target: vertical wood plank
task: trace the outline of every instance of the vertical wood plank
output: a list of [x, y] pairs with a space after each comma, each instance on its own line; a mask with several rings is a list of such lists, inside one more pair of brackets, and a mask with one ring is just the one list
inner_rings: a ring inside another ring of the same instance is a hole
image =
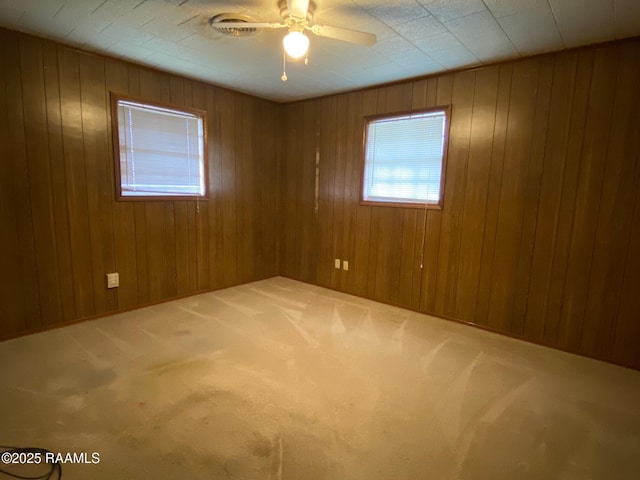
[[347, 115], [347, 134], [348, 142], [346, 152], [345, 172], [344, 215], [344, 224], [342, 250], [345, 254], [345, 258], [349, 263], [349, 271], [343, 273], [343, 289], [352, 294], [355, 290], [356, 279], [355, 272], [362, 268], [355, 262], [356, 236], [356, 228], [360, 197], [359, 191], [360, 173], [362, 158], [362, 144], [360, 140], [364, 126], [364, 121], [362, 114], [364, 96], [362, 92], [356, 92], [349, 96]]
[[468, 156], [474, 94], [476, 79], [476, 73], [472, 71], [454, 74], [453, 79], [452, 104], [447, 164], [444, 187], [444, 195], [438, 259], [435, 311], [441, 315], [448, 316], [455, 316], [456, 284], [458, 275], [462, 220], [466, 189]]
[[209, 177], [208, 238], [209, 259], [208, 268], [210, 275], [211, 288], [220, 288], [225, 285], [224, 250], [223, 192], [223, 156], [225, 152], [222, 147], [221, 107], [219, 103], [220, 93], [217, 89], [207, 89], [206, 96], [207, 118], [209, 127], [208, 146], [209, 169], [208, 173]]
[[500, 66], [498, 93], [491, 151], [491, 163], [488, 190], [486, 200], [486, 210], [484, 218], [484, 228], [479, 282], [478, 283], [475, 324], [488, 325], [489, 319], [490, 295], [493, 279], [493, 265], [496, 252], [496, 237], [498, 226], [498, 219], [504, 170], [505, 151], [513, 75], [513, 65], [504, 64]]
[[224, 269], [225, 285], [232, 285], [238, 283], [240, 276], [237, 263], [239, 234], [237, 222], [238, 210], [237, 187], [237, 155], [235, 135], [236, 124], [229, 119], [235, 119], [238, 114], [234, 98], [226, 91], [221, 98], [221, 132], [220, 137], [222, 141], [223, 157], [222, 173], [223, 177], [223, 189], [224, 249]]
[[518, 253], [523, 227], [522, 218], [526, 195], [525, 191], [527, 180], [526, 176], [535, 110], [537, 81], [539, 72], [539, 58], [515, 63], [513, 73], [510, 104], [505, 147], [505, 160], [501, 187], [494, 260], [492, 270], [492, 283], [490, 291], [488, 326], [503, 331], [510, 331], [511, 315], [515, 298], [514, 283], [517, 275]]
[[61, 320], [69, 320], [77, 318], [76, 311], [75, 290], [71, 246], [69, 230], [69, 218], [67, 200], [67, 182], [64, 165], [59, 76], [57, 47], [45, 41], [43, 48], [43, 64], [46, 105], [48, 153], [50, 162], [50, 169], [52, 205], [54, 219], [56, 252], [62, 314]]
[[333, 233], [333, 189], [334, 185], [333, 178], [335, 166], [336, 130], [333, 126], [336, 120], [336, 97], [330, 97], [320, 100], [319, 112], [320, 118], [318, 126], [319, 130], [320, 162], [318, 166], [318, 222], [319, 226], [318, 239], [319, 245], [317, 271], [318, 284], [327, 287], [331, 285], [331, 276], [334, 268]]
[[[352, 288], [354, 294], [366, 296], [368, 291], [368, 279], [370, 274], [369, 257], [371, 249], [377, 247], [370, 241], [371, 225], [371, 218], [374, 208], [370, 206], [359, 206], [357, 207], [354, 237], [354, 251], [352, 256], [354, 268], [351, 274], [353, 279]], [[364, 117], [374, 114], [377, 110], [377, 93], [373, 90], [368, 90], [363, 92], [362, 103], [362, 120], [364, 123]], [[357, 186], [355, 193], [359, 203], [360, 199], [360, 190], [362, 182], [363, 159], [362, 154], [357, 160], [358, 166]], [[362, 130], [354, 136], [354, 141], [359, 142], [361, 153], [363, 146], [364, 125], [362, 123]]]
[[565, 284], [571, 245], [571, 239], [579, 174], [582, 161], [582, 145], [586, 120], [593, 65], [594, 54], [592, 50], [578, 52], [567, 146], [564, 153], [565, 163], [561, 197], [558, 218], [558, 228], [555, 239], [555, 249], [553, 257], [548, 300], [544, 324], [543, 337], [546, 344], [553, 345], [558, 345], [561, 326], [561, 317], [564, 298]]
[[614, 101], [618, 61], [617, 51], [610, 49], [606, 55], [604, 50], [598, 49], [595, 54], [591, 89], [585, 127], [580, 170], [573, 221], [573, 225], [561, 317], [560, 344], [564, 347], [576, 351], [580, 348], [586, 304], [586, 297], [591, 274], [593, 254], [606, 157], [607, 139], [609, 135]]
[[534, 242], [534, 246], [524, 328], [524, 336], [542, 342], [544, 331], [544, 321], [548, 300], [554, 252], [559, 225], [559, 214], [566, 159], [564, 154], [567, 149], [577, 58], [574, 52], [555, 56], [554, 72], [550, 103], [549, 120], [546, 135], [546, 142]]
[[26, 140], [26, 159], [29, 178], [29, 189], [36, 263], [40, 306], [40, 317], [39, 324], [45, 325], [59, 322], [62, 318], [62, 308], [61, 304], [54, 216], [52, 205], [51, 171], [48, 150], [48, 131], [44, 82], [44, 74], [41, 42], [31, 37], [20, 37], [20, 63], [22, 87], [29, 94], [23, 96], [24, 132]]
[[[640, 370], [640, 350], [638, 346], [640, 339], [640, 302], [638, 302], [638, 291], [640, 291], [640, 251], [637, 247], [640, 243], [640, 189], [636, 188], [630, 234], [626, 252], [620, 298], [616, 313], [613, 350], [611, 359], [617, 363]], [[634, 175], [636, 186], [640, 181], [640, 166]], [[640, 165], [640, 154], [636, 158], [636, 167]]]
[[277, 166], [278, 160], [277, 144], [279, 135], [282, 129], [279, 123], [279, 114], [280, 108], [274, 108], [270, 102], [260, 100], [254, 104], [256, 128], [256, 134], [253, 139], [254, 145], [253, 149], [254, 153], [253, 165], [254, 173], [254, 222], [257, 226], [254, 236], [254, 250], [252, 255], [256, 264], [256, 278], [263, 278], [270, 277], [278, 273], [277, 252], [276, 238], [280, 231], [276, 229], [277, 215], [276, 199], [278, 190]]
[[112, 192], [114, 191], [113, 174], [110, 163], [112, 159], [108, 156], [109, 150], [109, 140], [105, 134], [108, 130], [107, 98], [106, 91], [104, 61], [98, 56], [83, 54], [79, 57], [80, 94], [82, 121], [82, 144], [84, 156], [89, 220], [89, 232], [91, 252], [95, 309], [94, 314], [112, 311], [116, 308], [115, 290], [107, 290], [105, 275], [115, 270], [115, 263], [113, 241]]
[[[332, 249], [334, 258], [344, 259], [347, 252], [343, 251], [344, 214], [345, 179], [344, 174], [346, 166], [347, 146], [348, 138], [347, 134], [348, 128], [347, 122], [348, 108], [348, 95], [339, 95], [337, 99], [336, 110], [336, 121], [333, 127], [336, 129], [335, 172], [333, 176], [333, 204]], [[332, 268], [331, 287], [338, 289], [343, 288], [344, 278], [343, 270]]]
[[[18, 51], [18, 42], [14, 35], [0, 28], [0, 41], [4, 48], [0, 50], [0, 62], [3, 67], [0, 71], [0, 142], [7, 157], [0, 162], [0, 219], [4, 229], [0, 237], [0, 248], [7, 254], [0, 255], [0, 264], [4, 271], [15, 272], [15, 277], [3, 276], [0, 281], [0, 337], [14, 332], [23, 331], [40, 320], [38, 293], [36, 280], [33, 275], [36, 271], [32, 245], [22, 242], [30, 237], [24, 235], [24, 231], [30, 221], [28, 205], [30, 200], [25, 179], [26, 156], [23, 132], [19, 121], [22, 117], [20, 73]], [[26, 263], [28, 270], [23, 269]]]
[[83, 140], [80, 81], [79, 54], [59, 46], [58, 54], [60, 85], [61, 111], [65, 175], [67, 182], [67, 203], [69, 211], [69, 222], [75, 286], [76, 313], [80, 319], [95, 313], [93, 261], [91, 253], [91, 236], [90, 231], [88, 198]]
[[245, 283], [251, 276], [252, 262], [250, 256], [253, 228], [251, 222], [252, 215], [250, 201], [252, 193], [251, 188], [251, 172], [246, 160], [251, 147], [250, 140], [253, 130], [251, 119], [247, 117], [247, 98], [239, 95], [236, 99], [236, 114], [235, 131], [236, 169], [235, 188], [236, 194], [238, 249], [236, 258], [239, 283]]
[[22, 73], [20, 68], [19, 41], [15, 36], [10, 36], [6, 45], [5, 56], [5, 80], [8, 127], [7, 131], [9, 143], [7, 151], [11, 164], [11, 175], [10, 179], [14, 193], [18, 240], [19, 248], [17, 252], [20, 258], [20, 267], [22, 287], [25, 316], [25, 328], [33, 328], [41, 326], [40, 296], [34, 236], [29, 178], [29, 172], [26, 146], [27, 140], [24, 129], [24, 108], [23, 104], [24, 90], [22, 86]]
[[299, 136], [296, 142], [297, 151], [296, 155], [299, 166], [298, 182], [300, 182], [300, 196], [298, 200], [299, 206], [297, 221], [297, 227], [300, 232], [300, 265], [299, 278], [307, 282], [315, 283], [318, 263], [317, 249], [318, 219], [315, 210], [315, 158], [317, 135], [317, 126], [318, 104], [314, 100], [303, 104], [301, 108], [301, 116]]
[[545, 57], [540, 60], [540, 66], [537, 89], [535, 110], [531, 132], [531, 137], [526, 169], [526, 181], [523, 206], [522, 221], [522, 227], [515, 279], [513, 283], [514, 295], [509, 331], [517, 335], [523, 335], [525, 326], [527, 302], [530, 291], [530, 282], [533, 256], [535, 235], [538, 225], [537, 221], [540, 198], [544, 156], [547, 138], [547, 128], [549, 121], [550, 104], [553, 74], [553, 57]]
[[399, 276], [400, 282], [398, 286], [398, 296], [397, 303], [401, 306], [411, 308], [418, 308], [414, 303], [414, 291], [415, 283], [419, 282], [419, 276], [415, 275], [419, 272], [419, 255], [416, 255], [416, 243], [418, 235], [418, 214], [424, 211], [416, 209], [403, 209], [402, 216], [402, 240], [399, 258], [400, 263], [399, 268]]
[[637, 52], [628, 46], [619, 49], [620, 59], [604, 168], [602, 192], [600, 197], [592, 264], [580, 345], [581, 351], [596, 358], [609, 359], [612, 354], [616, 311], [619, 304], [624, 270], [624, 265], [631, 227], [630, 223], [633, 212], [629, 206], [633, 204], [638, 185], [635, 174], [638, 168], [637, 161], [640, 144], [639, 128], [640, 122], [640, 93], [637, 87], [640, 83], [640, 64], [637, 60]]
[[[438, 276], [440, 243], [441, 239], [442, 211], [438, 210], [429, 210], [427, 213], [422, 252], [421, 254], [422, 262], [421, 296], [420, 300], [421, 310], [430, 313], [436, 313], [436, 293]], [[427, 106], [451, 105], [453, 89], [453, 75], [446, 75], [434, 79], [430, 79], [428, 83], [427, 100]], [[449, 172], [448, 166], [445, 171], [445, 183]]]
[[299, 206], [300, 167], [299, 154], [299, 147], [297, 139], [301, 134], [298, 124], [298, 120], [301, 113], [301, 106], [297, 104], [287, 111], [285, 122], [285, 128], [293, 140], [285, 141], [284, 150], [287, 161], [284, 173], [284, 216], [285, 234], [283, 251], [284, 265], [284, 274], [296, 278], [300, 271], [300, 251]]
[[[135, 205], [131, 202], [115, 202], [115, 186], [110, 193], [107, 201], [112, 202], [113, 208], [114, 247], [115, 269], [120, 275], [120, 285], [117, 290], [117, 308], [129, 308], [139, 304], [138, 289], [138, 258], [136, 254], [136, 238]], [[105, 64], [105, 73], [107, 96], [110, 92], [121, 93], [128, 93], [129, 87], [128, 70], [126, 65], [113, 60], [107, 60]], [[109, 158], [112, 163], [114, 156], [111, 126], [110, 123], [107, 129], [109, 152]], [[112, 164], [110, 175], [115, 185], [115, 178]], [[105, 99], [109, 103], [109, 96]]]
[[466, 175], [467, 191], [464, 200], [464, 205], [462, 218], [458, 275], [456, 288], [455, 317], [464, 321], [471, 322], [475, 321], [476, 306], [481, 265], [482, 249], [482, 241], [484, 234], [488, 190], [491, 171], [491, 157], [494, 132], [500, 71], [499, 67], [488, 67], [477, 72], [469, 143], [469, 157]]

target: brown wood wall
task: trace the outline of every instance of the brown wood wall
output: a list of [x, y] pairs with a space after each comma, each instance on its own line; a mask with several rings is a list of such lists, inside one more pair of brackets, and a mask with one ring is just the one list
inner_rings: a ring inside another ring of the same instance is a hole
[[[286, 105], [282, 116], [288, 140], [283, 153], [282, 187], [283, 216], [282, 273], [288, 277], [441, 316], [469, 322], [532, 341], [640, 369], [640, 60], [640, 39], [550, 55]], [[359, 205], [363, 116], [438, 105], [452, 105], [452, 114], [443, 211]], [[315, 213], [316, 151], [320, 154], [318, 209]], [[350, 262], [349, 272], [333, 269], [334, 257]]]
[[[640, 368], [640, 149], [640, 39], [632, 40], [285, 105], [281, 105], [105, 57], [87, 54], [44, 40], [0, 29], [0, 289], [0, 338], [64, 322], [282, 274], [294, 278], [400, 306], [476, 324], [522, 338], [620, 364]], [[208, 113], [210, 196], [209, 201], [115, 202], [109, 105], [109, 91], [205, 109]], [[447, 104], [453, 107], [443, 211], [359, 205], [363, 116]], [[105, 273], [119, 271], [121, 286], [116, 290], [106, 290]], [[349, 272], [333, 269], [334, 257], [350, 261]], [[320, 159], [316, 200], [316, 151]]]
[[[83, 53], [40, 39], [0, 28], [0, 256], [0, 338], [55, 324], [272, 276], [278, 273], [276, 216], [277, 212], [279, 107], [274, 103], [105, 57]], [[204, 109], [208, 111], [209, 201], [191, 201], [163, 201], [115, 202], [109, 103], [109, 91]], [[105, 273], [120, 272], [120, 288], [113, 290], [106, 289]]]

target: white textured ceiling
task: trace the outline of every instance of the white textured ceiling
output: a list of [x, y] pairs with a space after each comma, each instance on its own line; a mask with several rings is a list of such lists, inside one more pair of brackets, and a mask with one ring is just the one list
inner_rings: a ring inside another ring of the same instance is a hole
[[52, 39], [88, 50], [107, 54], [277, 101], [283, 102], [318, 96], [417, 76], [539, 53], [640, 35], [640, 0], [318, 0], [313, 23], [349, 28], [376, 34], [379, 42], [370, 48], [312, 35], [308, 64], [287, 63], [288, 82], [282, 82], [282, 38], [287, 31], [268, 29], [250, 37], [239, 38], [222, 35], [209, 27], [208, 18], [221, 13], [242, 13], [259, 22], [276, 22], [281, 20], [275, 0], [0, 0], [0, 25]]

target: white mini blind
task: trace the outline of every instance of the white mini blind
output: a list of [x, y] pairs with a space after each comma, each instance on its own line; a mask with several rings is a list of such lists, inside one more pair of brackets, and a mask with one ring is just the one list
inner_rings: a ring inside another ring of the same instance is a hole
[[379, 119], [369, 122], [367, 126], [365, 154], [365, 167], [363, 185], [363, 200], [377, 202], [439, 204], [441, 195], [441, 182], [446, 124], [446, 112], [442, 110]]
[[121, 196], [203, 196], [205, 192], [204, 139], [203, 118], [191, 113], [122, 100], [118, 100], [117, 108], [119, 133], [120, 157]]

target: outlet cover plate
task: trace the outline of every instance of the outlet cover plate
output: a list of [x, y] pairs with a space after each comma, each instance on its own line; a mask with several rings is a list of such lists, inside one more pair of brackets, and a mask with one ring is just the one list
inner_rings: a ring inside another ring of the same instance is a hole
[[107, 288], [117, 288], [119, 285], [119, 274], [117, 273], [108, 273], [110, 274], [106, 274], [107, 282]]

